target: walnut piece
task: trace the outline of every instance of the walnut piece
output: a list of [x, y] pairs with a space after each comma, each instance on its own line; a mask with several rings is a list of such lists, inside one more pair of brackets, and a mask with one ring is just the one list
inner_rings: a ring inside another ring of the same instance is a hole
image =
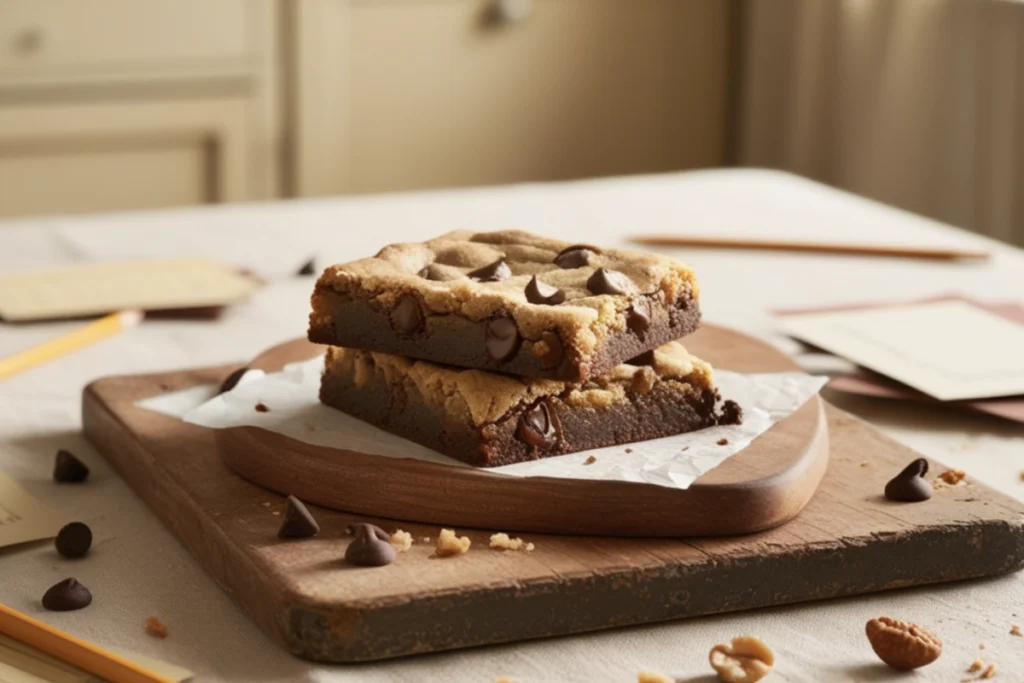
[[675, 680], [657, 672], [649, 671], [642, 671], [638, 674], [637, 683], [675, 683]]
[[709, 662], [716, 672], [720, 680], [730, 683], [754, 683], [769, 673], [774, 663], [774, 653], [764, 642], [753, 636], [734, 637], [729, 644], [718, 644], [709, 652]]
[[457, 537], [454, 531], [450, 529], [442, 529], [437, 538], [435, 553], [437, 557], [446, 557], [464, 554], [469, 550], [472, 541], [467, 537]]
[[507, 550], [517, 551], [519, 550], [532, 551], [536, 548], [533, 543], [528, 543], [519, 538], [512, 538], [506, 533], [497, 533], [490, 536], [489, 548], [499, 550]]
[[984, 671], [981, 676], [982, 679], [990, 679], [995, 675], [996, 671], [996, 664], [989, 664]]
[[938, 479], [950, 486], [955, 486], [962, 482], [966, 477], [965, 471], [957, 469], [949, 470], [939, 475]]
[[389, 539], [392, 546], [394, 546], [397, 551], [402, 552], [408, 551], [411, 547], [413, 543], [412, 535], [408, 532], [399, 529], [394, 532]]
[[867, 621], [866, 634], [872, 647], [881, 660], [891, 667], [898, 670], [912, 670], [932, 663], [940, 656], [942, 649], [942, 642], [934, 633], [927, 628], [888, 617], [883, 617]]
[[168, 631], [166, 625], [158, 618], [154, 616], [149, 616], [145, 622], [145, 629], [148, 634], [161, 639], [168, 637]]

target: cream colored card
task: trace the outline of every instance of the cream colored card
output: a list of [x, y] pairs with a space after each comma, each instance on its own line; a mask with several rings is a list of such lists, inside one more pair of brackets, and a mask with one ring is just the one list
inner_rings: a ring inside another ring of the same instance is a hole
[[789, 334], [910, 386], [941, 400], [975, 399], [1024, 394], [1024, 326], [963, 301], [951, 300], [869, 309], [787, 316], [779, 322]]
[[9, 321], [25, 321], [87, 316], [129, 309], [156, 310], [218, 306], [238, 302], [248, 297], [259, 286], [253, 279], [243, 276], [224, 264], [204, 258], [178, 258], [162, 260], [145, 260], [91, 264], [55, 270], [17, 273], [0, 276], [0, 318]]
[[[0, 635], [0, 683], [103, 683], [101, 680], [76, 667], [9, 637]], [[150, 657], [120, 649], [110, 648], [107, 650], [136, 664], [153, 673], [168, 679], [178, 681], [187, 681], [195, 675], [185, 668]]]
[[7, 475], [0, 471], [0, 548], [25, 542], [54, 537], [63, 525], [68, 521], [56, 512], [32, 496]]

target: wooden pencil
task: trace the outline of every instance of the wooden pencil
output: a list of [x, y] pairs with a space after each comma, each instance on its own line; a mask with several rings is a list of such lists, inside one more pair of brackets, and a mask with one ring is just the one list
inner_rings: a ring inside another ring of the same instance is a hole
[[983, 260], [991, 257], [988, 251], [956, 248], [906, 247], [875, 244], [832, 243], [795, 240], [774, 240], [759, 238], [710, 237], [666, 235], [631, 236], [631, 242], [652, 246], [664, 246], [801, 252], [906, 258], [918, 258], [940, 260]]

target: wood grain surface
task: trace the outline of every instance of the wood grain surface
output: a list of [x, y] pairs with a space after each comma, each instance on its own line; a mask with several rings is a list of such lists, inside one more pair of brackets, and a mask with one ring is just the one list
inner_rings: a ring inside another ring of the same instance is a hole
[[[773, 527], [792, 519], [811, 499], [828, 464], [828, 441], [822, 401], [817, 397], [685, 490], [635, 483], [535, 477], [509, 477], [478, 468], [456, 467], [410, 459], [389, 458], [342, 449], [309, 445], [257, 427], [241, 427], [216, 431], [219, 450], [228, 466], [246, 479], [277, 492], [334, 509], [394, 519], [502, 530], [632, 537], [688, 537], [748, 533]], [[746, 364], [747, 368], [769, 371], [798, 369], [792, 361], [770, 346], [733, 331], [709, 325], [686, 340], [693, 353], [729, 367]], [[323, 352], [323, 348], [301, 339], [272, 348], [255, 359], [253, 365], [268, 371], [277, 371], [287, 363], [309, 359]]]
[[[222, 464], [212, 431], [134, 407], [134, 401], [157, 393], [220, 380], [235, 367], [224, 367], [98, 380], [84, 390], [83, 419], [87, 436], [215, 579], [273, 639], [298, 656], [322, 661], [355, 662], [558, 635], [1006, 573], [1024, 567], [1024, 506], [973, 481], [937, 491], [931, 501], [915, 504], [890, 503], [881, 496], [885, 482], [918, 454], [890, 440], [860, 420], [830, 406], [825, 406], [832, 446], [830, 464], [818, 492], [795, 520], [771, 530], [740, 537], [691, 539], [639, 539], [522, 534], [537, 547], [532, 553], [489, 551], [488, 535], [505, 529], [457, 530], [473, 539], [468, 555], [438, 560], [432, 553], [439, 526], [385, 520], [312, 507], [322, 529], [318, 538], [283, 542], [276, 537], [284, 506], [282, 497], [243, 480]], [[389, 530], [400, 527], [411, 532], [417, 542], [392, 565], [372, 570], [345, 565], [346, 526], [354, 521], [374, 521]], [[933, 474], [944, 469], [932, 462]]]

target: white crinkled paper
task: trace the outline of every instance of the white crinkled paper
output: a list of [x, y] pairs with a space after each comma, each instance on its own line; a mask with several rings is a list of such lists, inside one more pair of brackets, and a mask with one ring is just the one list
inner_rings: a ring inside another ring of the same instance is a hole
[[[741, 450], [776, 423], [788, 416], [818, 392], [827, 379], [798, 372], [749, 374], [715, 370], [715, 380], [723, 396], [732, 399], [743, 408], [743, 425], [718, 426], [687, 434], [546, 458], [489, 469], [488, 471], [512, 476], [530, 476], [629, 481], [685, 489], [698, 477]], [[279, 372], [267, 374], [257, 370], [249, 371], [232, 391], [216, 396], [217, 386], [196, 387], [141, 400], [136, 405], [213, 429], [253, 425], [318, 446], [339, 447], [385, 457], [421, 459], [458, 467], [469, 466], [423, 446], [391, 434], [320, 403], [317, 396], [324, 358], [290, 364]], [[257, 402], [270, 408], [266, 413], [255, 410]], [[591, 465], [584, 464], [590, 455], [597, 459]]]

